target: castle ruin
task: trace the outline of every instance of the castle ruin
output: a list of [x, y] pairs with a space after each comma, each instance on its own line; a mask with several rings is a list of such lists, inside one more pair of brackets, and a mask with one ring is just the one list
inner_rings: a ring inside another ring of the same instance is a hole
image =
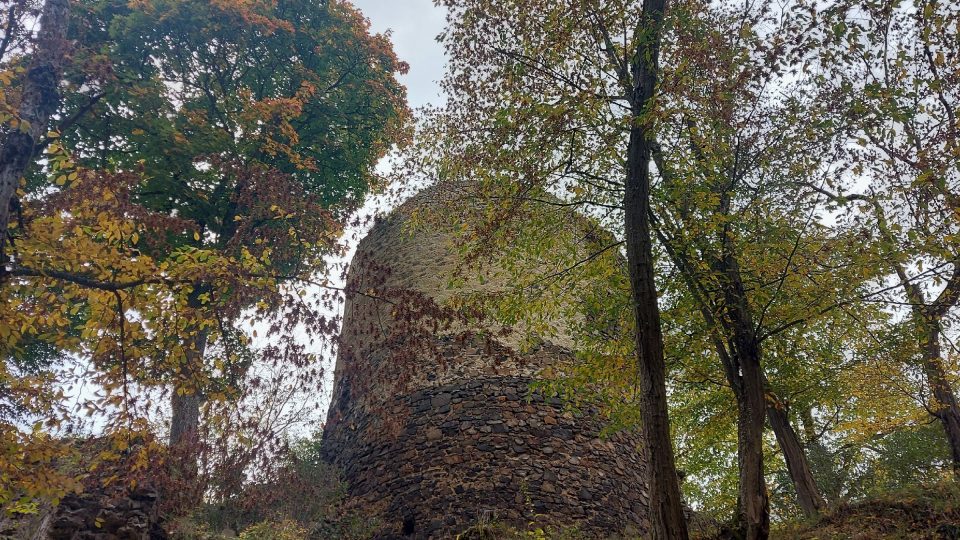
[[[579, 538], [605, 538], [622, 533], [639, 537], [647, 530], [647, 497], [638, 434], [632, 431], [601, 438], [602, 420], [594, 409], [567, 410], [561, 400], [530, 388], [543, 368], [571, 360], [571, 339], [562, 333], [518, 355], [515, 335], [466, 332], [462, 321], [441, 325], [442, 308], [455, 294], [447, 284], [460, 263], [454, 232], [438, 227], [409, 227], [412, 218], [437, 192], [427, 189], [378, 222], [361, 242], [351, 264], [340, 349], [335, 372], [334, 392], [324, 433], [324, 458], [342, 470], [350, 498], [379, 520], [380, 538], [449, 538], [479, 523], [494, 521], [525, 529], [531, 522], [573, 532]], [[485, 291], [499, 287], [494, 264], [489, 279], [471, 279], [457, 286], [457, 290]]]

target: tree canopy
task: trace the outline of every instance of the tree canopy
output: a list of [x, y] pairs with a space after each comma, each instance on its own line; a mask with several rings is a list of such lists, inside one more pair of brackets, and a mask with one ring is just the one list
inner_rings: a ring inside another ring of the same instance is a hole
[[[323, 376], [315, 353], [336, 331], [336, 289], [324, 286], [327, 258], [341, 251], [340, 235], [368, 193], [385, 185], [374, 168], [389, 149], [405, 141], [405, 91], [395, 77], [406, 70], [385, 36], [372, 34], [365, 18], [346, 2], [90, 2], [71, 3], [69, 61], [64, 63], [60, 103], [16, 195], [21, 217], [12, 227], [3, 286], [3, 352], [7, 366], [18, 366], [18, 357], [32, 359], [17, 375], [40, 369], [36, 380], [11, 374], [11, 406], [24, 418], [46, 418], [51, 428], [69, 421], [70, 412], [32, 402], [67, 383], [48, 376], [62, 368], [47, 358], [53, 352], [90, 360], [85, 379], [99, 387], [96, 400], [83, 399], [88, 412], [104, 415], [113, 427], [150, 432], [145, 420], [154, 417], [155, 387], [172, 397], [171, 442], [209, 437], [234, 441], [221, 456], [206, 455], [207, 467], [230, 466], [246, 469], [257, 452], [237, 462], [246, 447], [267, 448], [281, 434], [268, 418], [235, 416], [261, 388], [319, 386]], [[213, 419], [200, 425], [201, 407], [212, 417], [234, 414], [234, 421], [212, 432]], [[268, 342], [255, 342], [256, 326], [267, 331]], [[268, 366], [272, 374], [267, 380], [257, 366]], [[5, 59], [15, 72], [19, 57]], [[321, 291], [306, 296], [306, 288], [316, 285]]]
[[[452, 204], [409, 221], [455, 228], [465, 274], [495, 258], [507, 288], [459, 293], [435, 312], [485, 318], [526, 332], [522, 348], [550, 338], [559, 319], [572, 335], [575, 362], [545, 373], [537, 389], [562, 396], [569, 407], [600, 406], [610, 431], [642, 430], [653, 538], [687, 538], [686, 507], [717, 519], [743, 538], [765, 538], [786, 522], [821, 519], [845, 504], [901, 488], [956, 482], [960, 471], [957, 323], [960, 292], [960, 6], [945, 0], [710, 1], [704, 0], [436, 0], [449, 16], [439, 41], [447, 52], [444, 106], [411, 113], [399, 78], [408, 67], [347, 0], [13, 0], [0, 3], [0, 484], [0, 506], [20, 514], [84, 488], [84, 477], [66, 467], [91, 429], [105, 441], [94, 467], [130, 469], [108, 478], [131, 485], [154, 476], [180, 496], [180, 511], [203, 500], [226, 504], [279, 483], [327, 473], [312, 465], [316, 440], [286, 448], [285, 432], [323, 382], [326, 354], [335, 347], [341, 293], [332, 259], [350, 251], [343, 237], [364, 202], [402, 176], [433, 182]], [[377, 166], [393, 149], [400, 149], [397, 169], [385, 176]]]

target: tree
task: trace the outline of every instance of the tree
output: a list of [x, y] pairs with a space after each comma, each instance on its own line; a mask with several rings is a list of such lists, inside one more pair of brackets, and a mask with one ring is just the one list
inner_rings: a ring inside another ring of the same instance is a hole
[[[823, 274], [816, 261], [823, 233], [813, 221], [816, 206], [797, 206], [782, 192], [790, 187], [790, 178], [816, 175], [819, 162], [807, 158], [809, 150], [829, 140], [813, 134], [820, 130], [808, 104], [792, 96], [803, 95], [793, 87], [781, 92], [787, 97], [774, 96], [768, 89], [782, 86], [780, 70], [794, 68], [803, 17], [791, 17], [777, 25], [778, 11], [765, 3], [749, 8], [712, 9], [690, 2], [690, 14], [700, 14], [678, 27], [674, 53], [678, 63], [665, 84], [664, 126], [656, 159], [663, 180], [662, 206], [656, 207], [658, 236], [685, 283], [688, 294], [703, 317], [713, 345], [738, 406], [739, 505], [742, 526], [747, 538], [765, 538], [769, 531], [769, 505], [763, 466], [763, 418], [768, 418], [782, 450], [804, 512], [814, 517], [825, 505], [783, 403], [772, 394], [763, 366], [762, 342], [791, 326], [790, 319], [771, 322], [775, 315], [797, 316], [776, 307], [793, 291], [795, 301], [798, 285], [815, 279], [808, 272]], [[806, 313], [802, 318], [819, 311], [817, 301], [792, 303]], [[769, 35], [761, 35], [763, 25], [774, 25]]]
[[[269, 255], [278, 282], [321, 267], [331, 245], [324, 238], [335, 238], [344, 216], [357, 206], [372, 183], [371, 167], [395, 139], [403, 117], [402, 92], [392, 77], [395, 70], [402, 69], [382, 37], [370, 37], [362, 17], [343, 3], [281, 2], [272, 7], [194, 2], [157, 2], [134, 10], [121, 3], [98, 8], [97, 15], [108, 17], [108, 25], [88, 25], [85, 37], [94, 55], [100, 40], [113, 49], [115, 58], [109, 80], [98, 82], [94, 96], [78, 96], [95, 104], [65, 135], [87, 160], [124, 167], [145, 159], [149, 176], [135, 196], [143, 206], [193, 220], [199, 240], [185, 236], [175, 244], [208, 245], [231, 254], [244, 246]], [[175, 443], [196, 430], [201, 396], [188, 385], [174, 389], [171, 443]], [[183, 369], [201, 364], [209, 332], [196, 330]], [[190, 308], [199, 309], [210, 287], [198, 282], [189, 300]], [[258, 206], [272, 215], [249, 215]], [[279, 240], [295, 230], [294, 243]], [[136, 92], [119, 87], [135, 81]], [[274, 239], [277, 247], [266, 248]]]
[[658, 299], [654, 278], [654, 264], [650, 218], [650, 165], [653, 143], [651, 121], [645, 115], [651, 107], [658, 76], [658, 60], [665, 5], [664, 0], [645, 0], [633, 39], [638, 41], [635, 47], [626, 49], [623, 58], [616, 58], [616, 66], [629, 65], [631, 79], [622, 71], [619, 79], [625, 90], [631, 113], [624, 188], [624, 236], [636, 325], [636, 352], [641, 370], [643, 397], [641, 404], [644, 439], [647, 443], [648, 473], [654, 538], [685, 538], [687, 534], [678, 484], [669, 424], [666, 385], [666, 374]]
[[[824, 254], [857, 240], [851, 235], [834, 234], [816, 221], [822, 200], [810, 205], [796, 186], [796, 179], [819, 178], [824, 160], [810, 149], [829, 149], [829, 130], [810, 102], [799, 98], [806, 89], [797, 83], [785, 99], [764, 90], [785, 80], [783, 72], [798, 68], [810, 42], [804, 31], [809, 14], [793, 15], [770, 36], [760, 30], [783, 14], [766, 3], [749, 10], [718, 8], [695, 2], [672, 5], [662, 92], [650, 112], [655, 119], [656, 144], [651, 147], [661, 181], [654, 191], [653, 224], [673, 268], [687, 279], [684, 287], [670, 290], [683, 296], [705, 318], [714, 347], [740, 408], [741, 499], [744, 526], [754, 538], [765, 536], [769, 522], [763, 459], [764, 418], [771, 422], [805, 510], [815, 516], [824, 506], [785, 401], [775, 397], [762, 365], [761, 343], [827, 312], [863, 279], [856, 271], [830, 276], [831, 259]], [[461, 21], [448, 40], [455, 59], [458, 50], [469, 51], [454, 68], [449, 87], [454, 103], [430, 140], [445, 140], [438, 152], [454, 157], [438, 166], [439, 176], [459, 189], [468, 182], [483, 184], [472, 196], [493, 200], [477, 233], [480, 244], [525, 246], [537, 257], [557, 243], [534, 242], [506, 223], [531, 218], [530, 206], [579, 208], [625, 238], [620, 212], [625, 184], [617, 178], [627, 165], [617, 144], [629, 144], [630, 130], [622, 127], [632, 87], [618, 79], [630, 65], [616, 61], [631, 36], [604, 36], [605, 28], [634, 28], [629, 22], [610, 22], [592, 5], [515, 12], [510, 8], [489, 8], [482, 14], [470, 6], [452, 16]], [[601, 252], [620, 247], [612, 241], [582, 261], [558, 259], [558, 271], [532, 283], [520, 276], [517, 289], [543, 288], [557, 277], [601, 273]], [[587, 368], [611, 381], [620, 363], [610, 361], [625, 348], [620, 344], [609, 347], [607, 371], [590, 362]], [[612, 340], [608, 324], [618, 316], [604, 318], [596, 333]], [[486, 25], [495, 20], [509, 22], [493, 32]], [[568, 288], [584, 283], [566, 279]]]
[[[27, 178], [24, 216], [3, 314], [19, 323], [2, 345], [16, 351], [35, 336], [91, 359], [106, 396], [103, 403], [119, 428], [149, 411], [156, 387], [170, 387], [173, 416], [169, 442], [187, 453], [178, 473], [192, 476], [204, 428], [200, 421], [204, 403], [236, 405], [262, 382], [250, 370], [252, 356], [308, 386], [321, 380], [315, 357], [294, 335], [303, 329], [316, 341], [332, 336], [338, 321], [327, 315], [340, 292], [315, 276], [328, 268], [324, 258], [341, 250], [340, 233], [367, 193], [383, 184], [373, 167], [391, 146], [405, 141], [405, 92], [395, 78], [406, 66], [397, 60], [385, 35], [370, 35], [368, 22], [346, 2], [295, 1], [261, 3], [174, 0], [151, 2], [77, 2], [71, 36], [78, 46], [66, 73], [64, 104], [57, 116], [57, 128], [44, 140], [50, 165]], [[247, 322], [270, 335], [271, 345], [254, 349], [252, 333], [239, 327]], [[307, 298], [305, 288], [316, 284], [323, 292], [316, 299]], [[50, 303], [27, 302], [29, 297], [49, 297]]]
[[[8, 127], [3, 132], [3, 142], [0, 148], [0, 266], [0, 279], [2, 279], [7, 261], [5, 250], [8, 239], [8, 229], [11, 208], [16, 207], [15, 196], [22, 177], [33, 160], [37, 143], [45, 132], [49, 119], [59, 105], [58, 87], [61, 71], [61, 59], [66, 51], [65, 38], [69, 21], [69, 6], [67, 0], [47, 0], [44, 4], [38, 33], [30, 64], [26, 69], [19, 103], [9, 106], [16, 111], [6, 120]], [[7, 60], [4, 56], [17, 33], [20, 24], [16, 17], [18, 5], [13, 4], [9, 7], [4, 39], [0, 48], [0, 59]], [[13, 70], [17, 64], [11, 63], [6, 67]]]
[[955, 477], [960, 477], [960, 411], [943, 349], [947, 323], [960, 298], [960, 248], [956, 216], [960, 210], [960, 179], [956, 165], [960, 150], [957, 113], [960, 44], [957, 23], [960, 18], [960, 8], [952, 3], [925, 0], [915, 2], [883, 1], [866, 4], [838, 2], [824, 12], [822, 98], [836, 104], [834, 112], [849, 141], [842, 159], [855, 178], [869, 181], [867, 190], [842, 180], [815, 189], [852, 212], [851, 219], [865, 219], [874, 225], [875, 239], [883, 248], [883, 258], [877, 261], [893, 271], [891, 277], [901, 295], [888, 300], [907, 309], [918, 346], [917, 360], [929, 391], [928, 401], [922, 405], [941, 423], [951, 450]]
[[[603, 167], [602, 177], [623, 186], [614, 207], [623, 207], [622, 229], [633, 298], [635, 347], [634, 352], [640, 378], [642, 427], [646, 443], [651, 513], [651, 534], [657, 538], [683, 538], [687, 535], [669, 428], [664, 362], [648, 216], [650, 184], [649, 167], [653, 103], [658, 73], [659, 46], [664, 24], [664, 3], [655, 1], [607, 3], [589, 2], [448, 2], [451, 25], [443, 38], [452, 61], [446, 83], [450, 99], [443, 122], [457, 132], [447, 132], [439, 153], [451, 159], [440, 167], [443, 179], [457, 185], [480, 181], [482, 196], [495, 199], [500, 210], [491, 210], [484, 221], [493, 229], [519, 214], [526, 203], [540, 198], [549, 187], [567, 187], [574, 190], [593, 181], [592, 172]], [[481, 234], [497, 234], [481, 227]]]

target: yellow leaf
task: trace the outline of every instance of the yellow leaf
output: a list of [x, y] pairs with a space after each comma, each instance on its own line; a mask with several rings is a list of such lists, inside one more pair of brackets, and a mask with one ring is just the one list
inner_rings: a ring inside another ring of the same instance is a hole
[[200, 237], [199, 232], [195, 231], [194, 234], [194, 240], [199, 241], [200, 239]]

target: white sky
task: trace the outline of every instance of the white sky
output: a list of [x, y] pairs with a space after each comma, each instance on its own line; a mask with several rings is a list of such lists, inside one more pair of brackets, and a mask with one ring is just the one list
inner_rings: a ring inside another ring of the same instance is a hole
[[421, 107], [427, 104], [440, 105], [442, 101], [438, 82], [442, 78], [444, 66], [444, 56], [442, 47], [434, 39], [443, 29], [445, 22], [445, 9], [434, 6], [433, 0], [353, 0], [354, 5], [371, 21], [373, 31], [380, 34], [390, 31], [395, 50], [400, 59], [406, 61], [410, 66], [410, 73], [400, 80], [408, 87], [409, 105], [414, 108]]

